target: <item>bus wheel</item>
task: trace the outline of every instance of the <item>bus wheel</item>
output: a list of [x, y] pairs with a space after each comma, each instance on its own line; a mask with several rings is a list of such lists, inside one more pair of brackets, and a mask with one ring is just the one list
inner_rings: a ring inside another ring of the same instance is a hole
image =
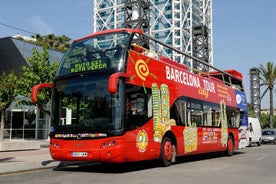
[[173, 161], [174, 162], [175, 162], [175, 158], [176, 152], [175, 145], [173, 145], [170, 138], [169, 137], [165, 137], [162, 142], [161, 147], [161, 151], [160, 156], [161, 164], [166, 167], [171, 165]]
[[227, 151], [226, 152], [228, 156], [232, 156], [234, 153], [234, 143], [233, 138], [230, 134], [228, 137], [227, 144]]

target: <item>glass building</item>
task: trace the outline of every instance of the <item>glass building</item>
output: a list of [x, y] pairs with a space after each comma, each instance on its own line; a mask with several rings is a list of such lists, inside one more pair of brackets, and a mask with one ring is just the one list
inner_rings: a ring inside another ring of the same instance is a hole
[[[193, 48], [194, 50], [193, 29], [194, 26], [203, 25], [207, 28], [208, 36], [208, 63], [213, 65], [213, 55], [212, 22], [212, 0], [149, 0], [150, 6], [149, 10], [150, 12], [150, 23], [149, 34], [155, 38], [172, 46], [188, 54], [193, 55], [194, 53]], [[109, 29], [120, 28], [124, 27], [124, 13], [125, 7], [124, 5], [126, 0], [94, 0], [94, 32]], [[179, 62], [190, 65], [184, 58], [177, 58], [181, 56], [175, 54], [170, 58]], [[132, 4], [142, 0], [131, 0]], [[171, 55], [171, 53], [167, 53], [167, 55]]]

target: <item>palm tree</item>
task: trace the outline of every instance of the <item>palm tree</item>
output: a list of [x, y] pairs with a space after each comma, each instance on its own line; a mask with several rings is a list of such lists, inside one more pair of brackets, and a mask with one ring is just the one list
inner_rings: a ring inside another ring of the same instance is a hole
[[261, 82], [260, 86], [267, 86], [267, 87], [261, 97], [262, 98], [269, 90], [270, 102], [270, 128], [272, 128], [274, 127], [273, 116], [274, 109], [273, 108], [273, 93], [276, 77], [276, 66], [274, 66], [273, 62], [269, 62], [265, 64], [267, 65], [265, 66], [261, 64], [260, 64], [259, 68], [261, 75], [260, 80], [261, 78]]

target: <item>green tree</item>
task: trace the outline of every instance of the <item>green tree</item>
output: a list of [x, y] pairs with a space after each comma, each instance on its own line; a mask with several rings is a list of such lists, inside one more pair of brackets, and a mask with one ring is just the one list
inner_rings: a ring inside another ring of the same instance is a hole
[[254, 111], [253, 112], [252, 104], [250, 103], [247, 104], [248, 110], [248, 117], [254, 117], [255, 119], [256, 115]]
[[15, 98], [17, 95], [15, 91], [16, 89], [16, 85], [17, 77], [14, 72], [11, 72], [8, 74], [7, 75], [4, 71], [0, 77], [0, 87], [1, 85], [0, 92], [0, 115], [1, 119], [0, 132], [0, 142], [2, 142], [4, 138], [4, 128], [5, 112], [6, 110], [11, 104], [15, 99]]
[[270, 108], [270, 128], [272, 128], [274, 127], [273, 116], [274, 109], [273, 108], [273, 93], [276, 77], [276, 66], [274, 66], [273, 62], [267, 62], [265, 66], [261, 64], [260, 64], [259, 68], [261, 76], [260, 79], [261, 79], [261, 83], [260, 86], [267, 86], [267, 87], [261, 97], [262, 98], [269, 90]]
[[70, 46], [71, 39], [65, 35], [59, 36], [53, 35], [55, 34], [51, 34], [44, 36], [42, 36], [38, 34], [34, 36], [31, 36], [36, 39], [35, 43], [47, 48], [50, 49], [59, 50], [57, 51], [65, 52]]
[[269, 116], [268, 114], [261, 114], [260, 119], [260, 121], [262, 128], [266, 128], [270, 127]]
[[[261, 114], [260, 120], [262, 128], [269, 128], [270, 126], [270, 115], [268, 114]], [[273, 117], [274, 121], [274, 128], [276, 124], [276, 116]]]
[[[54, 78], [58, 66], [58, 62], [54, 62], [51, 64], [49, 60], [49, 55], [48, 51], [45, 46], [40, 54], [35, 48], [33, 50], [32, 57], [28, 58], [29, 67], [23, 66], [22, 68], [23, 72], [20, 77], [20, 78], [17, 83], [18, 83], [18, 87], [17, 89], [19, 94], [26, 97], [30, 97], [31, 91], [33, 86], [37, 84], [48, 82], [52, 82]], [[50, 99], [50, 90], [44, 89], [42, 89], [39, 94], [38, 96], [38, 100], [37, 104], [40, 109], [44, 110], [43, 108], [43, 104], [46, 104]], [[22, 101], [22, 103], [26, 104], [30, 104], [32, 102], [28, 101]]]

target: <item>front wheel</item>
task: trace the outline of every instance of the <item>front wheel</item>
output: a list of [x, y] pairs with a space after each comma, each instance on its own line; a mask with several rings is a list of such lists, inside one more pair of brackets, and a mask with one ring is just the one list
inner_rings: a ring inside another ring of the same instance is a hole
[[162, 142], [161, 144], [161, 148], [160, 159], [162, 165], [167, 167], [168, 166], [169, 166], [175, 161], [175, 157], [176, 153], [175, 145], [173, 145], [171, 139], [169, 137], [165, 137]]
[[228, 156], [232, 156], [234, 153], [234, 141], [232, 136], [230, 135], [228, 136], [227, 145], [227, 149], [226, 153]]

